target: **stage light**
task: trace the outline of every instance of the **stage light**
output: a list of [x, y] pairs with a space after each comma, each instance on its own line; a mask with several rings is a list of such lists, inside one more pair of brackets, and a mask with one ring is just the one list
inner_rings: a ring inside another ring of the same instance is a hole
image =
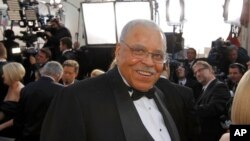
[[167, 0], [166, 3], [166, 18], [169, 25], [179, 25], [183, 24], [184, 20], [184, 0]]
[[100, 2], [100, 3], [97, 2], [91, 3], [92, 1], [90, 3], [86, 2], [87, 3], [82, 3], [82, 8], [85, 33], [85, 37], [86, 43], [87, 45], [108, 44], [113, 44], [117, 43], [121, 31], [123, 26], [129, 21], [135, 19], [143, 19], [154, 20], [152, 19], [151, 18], [152, 14], [152, 10], [150, 7], [150, 3], [148, 2], [136, 1], [138, 2], [131, 1], [121, 2], [108, 1], [104, 3]]
[[17, 20], [15, 21], [21, 20], [21, 18], [20, 11], [12, 11], [8, 10], [7, 13], [10, 20]]
[[25, 10], [26, 20], [30, 21], [35, 20], [37, 20], [37, 13], [35, 9], [27, 9]]
[[82, 3], [83, 14], [86, 38], [86, 43], [89, 44], [112, 44], [116, 43], [115, 17], [114, 10], [114, 3], [110, 2], [107, 2], [103, 3]]
[[20, 6], [20, 4], [18, 0], [7, 0], [8, 9], [11, 11], [15, 11], [13, 10], [17, 11], [21, 9]]
[[19, 20], [18, 25], [19, 23], [19, 26], [23, 28], [27, 26], [27, 24], [25, 20]]
[[35, 21], [28, 21], [27, 23], [28, 27], [35, 27]]
[[243, 4], [243, 0], [226, 0], [224, 6], [224, 14], [223, 12], [224, 21], [227, 23], [231, 23], [229, 24], [240, 26], [240, 18], [242, 10]]
[[53, 5], [57, 5], [61, 3], [61, 0], [50, 0], [50, 4]]
[[21, 48], [19, 47], [14, 47], [16, 48], [12, 48], [12, 54], [20, 54], [21, 52]]

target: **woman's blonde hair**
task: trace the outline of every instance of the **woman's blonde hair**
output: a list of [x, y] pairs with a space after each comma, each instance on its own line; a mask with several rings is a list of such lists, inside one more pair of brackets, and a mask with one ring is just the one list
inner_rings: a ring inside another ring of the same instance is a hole
[[6, 48], [3, 43], [0, 42], [0, 58], [8, 59], [7, 58], [7, 53]]
[[11, 62], [6, 64], [3, 66], [3, 71], [4, 79], [5, 79], [11, 84], [16, 81], [21, 81], [23, 78], [25, 74], [25, 70], [22, 64], [15, 62]]
[[233, 101], [232, 108], [231, 116], [232, 122], [232, 124], [250, 124], [250, 109], [249, 111], [250, 103], [250, 70], [248, 70], [243, 76], [240, 81], [237, 87]]

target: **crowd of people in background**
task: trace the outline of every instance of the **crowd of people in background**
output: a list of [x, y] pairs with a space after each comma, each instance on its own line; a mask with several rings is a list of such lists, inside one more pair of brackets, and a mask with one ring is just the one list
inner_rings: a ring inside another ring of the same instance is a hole
[[[41, 141], [74, 140], [95, 141], [99, 140], [132, 140], [135, 133], [143, 127], [143, 131], [137, 134], [146, 136], [136, 138], [161, 141], [167, 139], [179, 141], [217, 141], [223, 134], [222, 141], [228, 140], [228, 132], [230, 124], [249, 124], [250, 117], [244, 108], [247, 104], [248, 92], [250, 61], [249, 57], [243, 48], [230, 45], [223, 52], [225, 56], [214, 56], [214, 49], [212, 49], [209, 58], [196, 58], [196, 51], [193, 47], [186, 50], [186, 60], [175, 60], [174, 64], [169, 60], [165, 60], [166, 42], [161, 36], [161, 30], [153, 23], [146, 20], [134, 20], [125, 27], [116, 46], [115, 57], [108, 70], [96, 67], [84, 80], [78, 79], [80, 65], [75, 47], [79, 48], [79, 43], [72, 43], [71, 35], [67, 28], [61, 25], [58, 20], [50, 20], [51, 27], [46, 31], [44, 38], [47, 42], [35, 55], [29, 54], [24, 61], [11, 53], [12, 48], [18, 46], [13, 37], [14, 32], [6, 29], [5, 36], [7, 40], [0, 43], [0, 85], [0, 137], [14, 138], [18, 141], [39, 141], [42, 129]], [[154, 87], [154, 92], [159, 94], [159, 99], [164, 98], [163, 102], [157, 98], [153, 101], [134, 102], [127, 97], [111, 97], [111, 93], [123, 93], [127, 91], [131, 97], [135, 91], [150, 91]], [[131, 132], [123, 126], [130, 124], [117, 116], [121, 115], [130, 119], [135, 123], [135, 129]], [[140, 109], [141, 103], [146, 103], [155, 108], [151, 114], [147, 115], [144, 108]], [[124, 106], [132, 111], [137, 111], [136, 115], [127, 110], [132, 117], [128, 117], [121, 111], [117, 111]], [[158, 117], [150, 119], [158, 125], [152, 125], [147, 121], [143, 119], [143, 115], [148, 118], [156, 116]], [[164, 115], [161, 108], [162, 104], [166, 106], [168, 115]], [[124, 105], [118, 105], [124, 99], [130, 101]], [[160, 128], [160, 133], [155, 131], [149, 127]], [[126, 87], [133, 87], [132, 92], [128, 91]], [[144, 77], [133, 74], [134, 70]], [[51, 101], [56, 98], [50, 109]], [[45, 116], [47, 120], [43, 126]], [[136, 123], [139, 119], [140, 125]], [[117, 104], [113, 103], [118, 99]], [[131, 108], [131, 103], [135, 105]], [[166, 121], [166, 117], [171, 120]], [[124, 139], [123, 130], [126, 137]], [[221, 59], [222, 63], [217, 60]]]

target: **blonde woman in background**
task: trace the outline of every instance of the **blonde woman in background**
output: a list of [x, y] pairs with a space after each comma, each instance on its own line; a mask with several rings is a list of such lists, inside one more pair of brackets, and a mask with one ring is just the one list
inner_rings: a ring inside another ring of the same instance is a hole
[[[250, 109], [249, 111], [250, 103], [249, 104], [250, 97], [250, 93], [249, 95], [250, 89], [249, 85], [250, 83], [250, 70], [248, 70], [243, 76], [240, 81], [236, 90], [235, 95], [233, 101], [231, 115], [232, 124], [239, 125], [250, 125]], [[229, 133], [225, 133], [221, 138], [220, 141], [229, 141], [230, 139], [230, 135]]]
[[15, 62], [10, 62], [12, 63], [8, 63], [3, 66], [3, 74], [4, 82], [7, 86], [8, 84], [8, 91], [5, 97], [3, 102], [0, 107], [0, 118], [1, 122], [0, 127], [0, 131], [4, 129], [13, 125], [13, 119], [12, 119], [16, 111], [17, 103], [19, 101], [20, 93], [21, 89], [25, 86], [21, 82], [25, 74], [25, 70], [22, 64]]

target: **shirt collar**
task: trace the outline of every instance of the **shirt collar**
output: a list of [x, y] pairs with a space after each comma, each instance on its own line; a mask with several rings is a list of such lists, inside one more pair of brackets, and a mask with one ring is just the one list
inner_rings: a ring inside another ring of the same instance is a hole
[[204, 86], [203, 87], [202, 89], [205, 91], [206, 89], [213, 80], [215, 80], [215, 78], [211, 80]]
[[185, 78], [183, 79], [178, 81], [179, 85], [180, 83], [184, 85], [185, 84], [186, 84], [187, 79]]

